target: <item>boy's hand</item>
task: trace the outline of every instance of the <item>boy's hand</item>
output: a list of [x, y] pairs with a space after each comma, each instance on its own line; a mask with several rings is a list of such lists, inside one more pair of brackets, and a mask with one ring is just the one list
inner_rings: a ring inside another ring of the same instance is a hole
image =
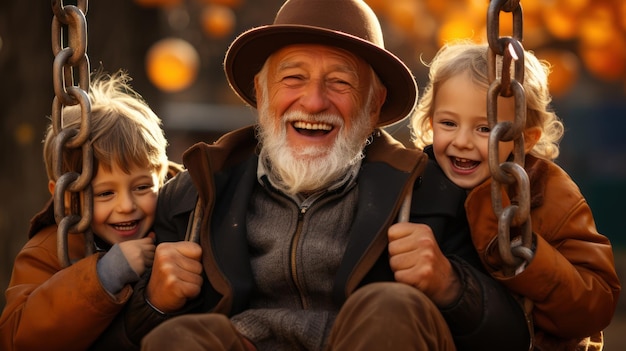
[[396, 281], [404, 283], [415, 287], [424, 293], [434, 302], [441, 307], [451, 304], [461, 294], [461, 284], [457, 275], [448, 259], [443, 255], [429, 226], [415, 223], [397, 223], [390, 227], [388, 233], [389, 243], [388, 248], [390, 256], [390, 265], [395, 277]]
[[133, 270], [140, 276], [145, 272], [146, 268], [152, 266], [154, 258], [155, 247], [154, 242], [154, 236], [153, 234], [140, 239], [130, 240], [118, 243], [118, 244], [128, 263]]
[[146, 291], [146, 297], [154, 307], [165, 313], [170, 313], [178, 310], [184, 306], [188, 299], [195, 298], [200, 292], [203, 281], [202, 274], [202, 266], [201, 261], [202, 251], [201, 247], [197, 243], [186, 241], [180, 241], [178, 242], [165, 242], [158, 245], [156, 249], [151, 276]]

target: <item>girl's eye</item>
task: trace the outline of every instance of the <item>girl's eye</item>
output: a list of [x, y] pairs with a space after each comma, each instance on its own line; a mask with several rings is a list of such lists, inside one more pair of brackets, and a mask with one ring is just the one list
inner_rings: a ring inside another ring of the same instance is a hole
[[441, 125], [447, 127], [453, 127], [457, 125], [454, 122], [446, 120], [442, 120], [438, 122]]
[[490, 129], [491, 130], [488, 126], [481, 126], [483, 127], [478, 127], [478, 131], [482, 133], [490, 133]]

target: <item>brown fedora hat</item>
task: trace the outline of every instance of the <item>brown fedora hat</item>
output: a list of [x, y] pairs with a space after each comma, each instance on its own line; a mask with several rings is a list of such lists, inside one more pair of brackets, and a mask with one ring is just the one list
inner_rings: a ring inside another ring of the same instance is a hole
[[226, 54], [224, 64], [225, 73], [231, 87], [239, 97], [252, 106], [256, 107], [254, 88], [254, 76], [258, 73], [268, 57], [277, 50], [288, 45], [309, 43], [333, 46], [347, 50], [362, 58], [371, 65], [387, 89], [387, 98], [382, 108], [378, 127], [392, 124], [406, 117], [413, 109], [417, 100], [417, 85], [411, 71], [399, 58], [384, 48], [383, 36], [379, 21], [369, 6], [363, 0], [287, 0], [277, 14], [273, 24], [254, 28], [243, 33], [234, 40]]

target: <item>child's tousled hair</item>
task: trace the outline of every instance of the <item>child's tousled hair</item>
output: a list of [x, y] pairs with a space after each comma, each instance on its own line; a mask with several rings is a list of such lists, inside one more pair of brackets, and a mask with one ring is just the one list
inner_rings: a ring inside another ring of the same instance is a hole
[[[488, 45], [461, 40], [447, 44], [441, 48], [430, 64], [429, 82], [419, 102], [411, 123], [412, 138], [417, 147], [422, 148], [432, 143], [432, 129], [430, 120], [433, 114], [434, 104], [434, 98], [440, 86], [451, 77], [467, 72], [475, 84], [487, 90], [490, 83], [488, 77]], [[547, 77], [550, 69], [548, 63], [538, 60], [532, 52], [525, 51], [524, 60], [525, 66], [523, 87], [525, 92], [527, 109], [526, 128], [539, 127], [541, 131], [541, 137], [530, 152], [534, 156], [550, 160], [556, 159], [559, 154], [559, 142], [563, 136], [564, 128], [562, 123], [550, 108], [551, 96], [549, 92]]]
[[[161, 121], [138, 93], [129, 84], [130, 78], [123, 70], [111, 75], [99, 71], [93, 76], [88, 94], [91, 104], [91, 132], [89, 138], [92, 144], [95, 173], [100, 165], [109, 171], [115, 165], [128, 173], [133, 166], [148, 167], [157, 172], [161, 184], [165, 179], [168, 167], [168, 161], [166, 153], [167, 141], [161, 126]], [[43, 152], [45, 166], [49, 180], [55, 180], [53, 159], [54, 153], [54, 132], [50, 123], [46, 131]], [[66, 146], [63, 151], [63, 161], [62, 172], [81, 172], [83, 161], [81, 148], [68, 149]], [[79, 128], [81, 123], [81, 111], [79, 105], [63, 107], [62, 118], [63, 128]]]

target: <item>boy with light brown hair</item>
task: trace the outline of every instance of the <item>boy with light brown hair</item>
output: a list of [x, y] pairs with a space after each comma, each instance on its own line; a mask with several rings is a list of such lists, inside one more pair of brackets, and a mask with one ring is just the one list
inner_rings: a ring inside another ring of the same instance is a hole
[[[69, 234], [67, 240], [67, 254], [74, 262], [66, 268], [61, 265], [57, 256], [57, 225], [54, 218], [54, 198], [32, 219], [28, 241], [16, 257], [11, 280], [6, 292], [7, 303], [0, 319], [0, 345], [2, 350], [88, 350], [114, 319], [133, 292], [133, 285], [152, 264], [155, 249], [153, 233], [149, 234], [155, 217], [157, 194], [168, 173], [167, 143], [161, 125], [161, 121], [140, 96], [130, 87], [128, 74], [120, 71], [113, 75], [97, 74], [90, 84], [91, 117], [90, 138], [93, 155], [94, 176], [90, 184], [93, 196], [93, 215], [90, 228], [94, 235], [94, 254], [86, 255], [85, 235]], [[43, 147], [43, 153], [48, 179], [49, 192], [53, 195], [57, 180], [54, 175], [55, 134], [51, 124], [47, 129]], [[82, 148], [63, 148], [61, 172], [81, 172], [83, 165]], [[78, 105], [64, 107], [62, 117], [63, 128], [79, 128], [81, 124], [81, 109]]]

